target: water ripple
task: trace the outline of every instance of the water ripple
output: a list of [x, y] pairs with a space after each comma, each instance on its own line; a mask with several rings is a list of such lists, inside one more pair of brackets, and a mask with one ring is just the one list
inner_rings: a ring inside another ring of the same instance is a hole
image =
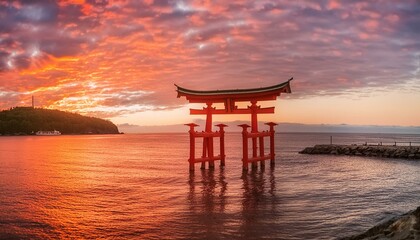
[[[139, 238], [146, 239], [263, 239], [330, 239], [363, 231], [376, 223], [402, 213], [419, 205], [420, 187], [420, 162], [391, 159], [383, 159], [340, 156], [310, 156], [296, 154], [304, 147], [329, 140], [329, 134], [279, 134], [275, 136], [278, 144], [276, 167], [243, 173], [241, 167], [241, 134], [226, 134], [226, 152], [228, 157], [225, 169], [200, 170], [198, 166], [193, 174], [189, 173], [187, 164], [188, 146], [187, 135], [142, 134], [138, 135], [104, 136], [62, 136], [58, 138], [12, 137], [0, 137], [0, 239], [110, 238], [115, 239]], [[373, 141], [391, 137], [383, 135], [340, 135], [334, 139], [345, 143]], [[420, 137], [403, 135], [399, 138], [414, 140]], [[174, 141], [175, 137], [182, 140]]]

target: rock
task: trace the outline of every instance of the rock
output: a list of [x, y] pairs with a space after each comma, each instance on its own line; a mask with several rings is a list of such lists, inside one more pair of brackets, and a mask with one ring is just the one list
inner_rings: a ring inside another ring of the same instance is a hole
[[414, 239], [412, 240], [419, 239], [420, 225], [420, 206], [415, 210], [407, 213], [397, 217], [395, 217], [383, 223], [378, 224], [365, 232], [364, 233], [348, 237], [342, 238], [342, 240], [364, 240], [379, 239], [383, 240], [388, 239]]
[[309, 147], [306, 148], [300, 152], [298, 153], [303, 154], [312, 154], [313, 153], [313, 149], [315, 148]]
[[376, 145], [363, 146], [353, 145], [316, 145], [313, 147], [307, 147], [298, 153], [305, 154], [319, 154], [342, 155], [369, 156], [393, 158], [420, 159], [420, 147], [416, 146], [417, 147], [390, 146]]

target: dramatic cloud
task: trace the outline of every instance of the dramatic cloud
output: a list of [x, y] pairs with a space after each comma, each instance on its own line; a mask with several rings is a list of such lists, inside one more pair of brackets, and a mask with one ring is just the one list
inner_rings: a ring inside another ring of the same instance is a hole
[[209, 1], [205, 0], [189, 1], [151, 0], [143, 1], [107, 0], [29, 1], [1, 1], [0, 9], [0, 109], [31, 102], [29, 97], [35, 94], [38, 106], [50, 107], [108, 116], [154, 109], [169, 109], [181, 106], [184, 102], [176, 98], [173, 82], [189, 88], [204, 89], [242, 88], [272, 85], [294, 76], [293, 88], [298, 90], [292, 97], [300, 97], [324, 94], [340, 94], [359, 89], [407, 86], [414, 83], [413, 91], [418, 91], [420, 75], [420, 3], [414, 0], [398, 1], [377, 0], [373, 1], [311, 1], [307, 0], [287, 1]]

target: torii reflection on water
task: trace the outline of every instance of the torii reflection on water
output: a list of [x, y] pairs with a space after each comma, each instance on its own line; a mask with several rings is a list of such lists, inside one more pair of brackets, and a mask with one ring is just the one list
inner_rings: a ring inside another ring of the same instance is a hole
[[[274, 169], [270, 168], [269, 170], [255, 170], [248, 172], [244, 172], [240, 175], [226, 177], [224, 168], [217, 171], [207, 169], [196, 172], [191, 172], [188, 179], [189, 189], [187, 199], [189, 203], [188, 222], [191, 223], [189, 235], [193, 238], [198, 236], [211, 239], [238, 237], [243, 238], [253, 238], [263, 236], [268, 233], [268, 227], [274, 227], [265, 225], [267, 218], [276, 218], [275, 214], [277, 201], [280, 200], [276, 196], [276, 185]], [[238, 183], [240, 186], [227, 187]], [[242, 202], [241, 207], [238, 208], [238, 202]]]
[[276, 218], [278, 209], [275, 207], [280, 199], [276, 197], [276, 184], [274, 172], [274, 168], [270, 168], [266, 173], [264, 169], [260, 171], [243, 172], [241, 177], [243, 184], [242, 210], [241, 214], [242, 222], [239, 232], [241, 233], [241, 238], [247, 239], [264, 236], [263, 233], [272, 233], [276, 226], [272, 226], [266, 223], [274, 221], [267, 221], [267, 219]]
[[[224, 168], [217, 173], [214, 171], [202, 170], [197, 176], [192, 171], [189, 176], [189, 181], [190, 189], [188, 198], [190, 202], [190, 210], [198, 213], [203, 212], [208, 213], [212, 213], [216, 212], [223, 213], [225, 209], [227, 185]], [[198, 192], [196, 188], [200, 188]]]

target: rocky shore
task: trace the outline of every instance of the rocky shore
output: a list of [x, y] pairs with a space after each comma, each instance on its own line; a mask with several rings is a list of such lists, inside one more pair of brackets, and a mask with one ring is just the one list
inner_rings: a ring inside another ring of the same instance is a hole
[[298, 153], [305, 154], [319, 154], [342, 155], [352, 155], [356, 156], [377, 157], [392, 158], [415, 159], [420, 159], [420, 146], [394, 146], [372, 145], [336, 145], [333, 144], [329, 145], [316, 145], [313, 147], [308, 147]]
[[398, 217], [393, 218], [385, 222], [379, 224], [373, 227], [365, 232], [361, 234], [348, 237], [342, 238], [342, 240], [368, 240], [379, 239], [383, 240], [387, 239], [392, 240], [406, 239], [407, 240], [416, 239], [420, 239], [420, 206], [417, 209], [409, 212]]

